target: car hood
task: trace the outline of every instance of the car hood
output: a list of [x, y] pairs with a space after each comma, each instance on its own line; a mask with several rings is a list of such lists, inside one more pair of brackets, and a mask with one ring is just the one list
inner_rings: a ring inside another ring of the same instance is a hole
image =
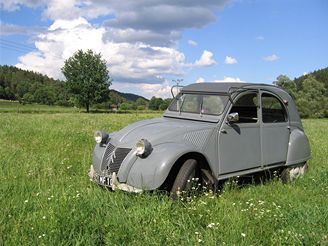
[[138, 140], [143, 139], [147, 139], [154, 146], [161, 143], [170, 142], [179, 142], [186, 137], [186, 134], [190, 134], [194, 132], [198, 132], [200, 131], [202, 135], [208, 135], [209, 133], [217, 124], [213, 123], [195, 121], [179, 119], [175, 119], [163, 117], [154, 119], [140, 121], [129, 125], [114, 134], [111, 141], [123, 147], [127, 147], [131, 148], [135, 145]]

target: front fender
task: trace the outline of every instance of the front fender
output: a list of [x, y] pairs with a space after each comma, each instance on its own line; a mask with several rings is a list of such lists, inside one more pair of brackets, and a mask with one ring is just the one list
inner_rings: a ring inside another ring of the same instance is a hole
[[159, 188], [164, 182], [175, 162], [183, 155], [190, 152], [198, 152], [200, 151], [194, 148], [196, 147], [183, 144], [171, 143], [165, 143], [153, 147], [152, 153], [146, 158], [142, 158], [138, 157], [131, 168], [128, 176], [127, 183], [128, 185], [145, 190], [153, 190]]
[[304, 132], [304, 131], [301, 130], [297, 128], [293, 130], [292, 131], [290, 135], [289, 147], [288, 149], [286, 165], [292, 165], [305, 162], [310, 159], [311, 155], [310, 147], [308, 139]]

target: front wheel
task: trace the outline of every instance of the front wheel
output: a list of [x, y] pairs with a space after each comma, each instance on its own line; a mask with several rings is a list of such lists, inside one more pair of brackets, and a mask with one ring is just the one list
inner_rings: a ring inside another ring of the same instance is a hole
[[281, 173], [281, 179], [283, 183], [287, 183], [296, 179], [302, 176], [307, 172], [308, 168], [308, 167], [307, 163], [303, 163], [305, 164], [293, 167], [286, 167]]
[[175, 199], [181, 194], [179, 193], [191, 191], [192, 187], [194, 183], [193, 181], [198, 181], [197, 174], [198, 173], [197, 166], [197, 161], [193, 159], [187, 159], [183, 164], [180, 169], [178, 173], [171, 189], [171, 196], [174, 200]]

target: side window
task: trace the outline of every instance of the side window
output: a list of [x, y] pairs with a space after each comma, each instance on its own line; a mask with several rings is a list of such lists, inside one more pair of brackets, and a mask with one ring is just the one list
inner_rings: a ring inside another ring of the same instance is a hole
[[235, 123], [256, 123], [258, 119], [257, 110], [258, 99], [257, 98], [257, 93], [248, 93], [246, 94], [241, 96], [234, 104], [229, 113], [233, 113], [237, 112], [239, 115], [239, 121]]
[[262, 106], [262, 121], [265, 123], [287, 122], [287, 114], [285, 108], [279, 99], [272, 95], [267, 93], [263, 93], [262, 96], [261, 100]]

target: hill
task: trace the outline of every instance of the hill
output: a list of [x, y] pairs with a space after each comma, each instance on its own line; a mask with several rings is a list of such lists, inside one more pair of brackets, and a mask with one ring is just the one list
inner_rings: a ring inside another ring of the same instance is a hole
[[142, 97], [142, 96], [131, 93], [125, 93], [121, 92], [111, 89], [110, 88], [110, 92], [114, 93], [112, 94], [117, 94], [117, 96], [122, 97], [124, 100], [129, 101], [135, 102], [140, 98], [146, 101], [150, 101], [144, 97]]
[[294, 79], [294, 82], [299, 90], [302, 89], [302, 85], [304, 81], [305, 80], [312, 76], [318, 81], [324, 84], [326, 90], [325, 94], [328, 98], [328, 67], [322, 69], [316, 70], [315, 71], [299, 77]]
[[296, 78], [293, 80], [289, 79], [286, 75], [280, 75], [274, 83], [275, 84], [285, 89], [294, 99], [298, 108], [299, 113], [302, 118], [328, 118], [328, 67], [327, 67]]
[[51, 105], [60, 105], [67, 106], [71, 104], [69, 101], [69, 96], [65, 87], [63, 81], [52, 79], [45, 75], [38, 73], [24, 70], [17, 68], [13, 66], [0, 66], [0, 99], [11, 100], [16, 100], [22, 103], [35, 103]]

